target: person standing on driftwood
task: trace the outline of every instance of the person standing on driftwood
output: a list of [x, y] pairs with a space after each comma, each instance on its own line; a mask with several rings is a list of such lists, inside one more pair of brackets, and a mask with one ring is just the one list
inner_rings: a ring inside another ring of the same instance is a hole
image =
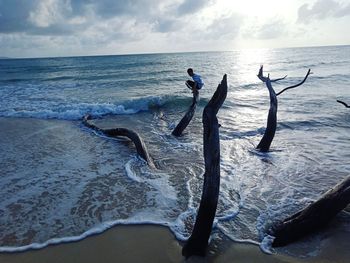
[[192, 90], [192, 93], [197, 92], [202, 88], [204, 84], [202, 80], [200, 75], [194, 73], [192, 68], [188, 68], [187, 71], [188, 74], [191, 78], [192, 76], [193, 81], [191, 80], [187, 80], [185, 83], [188, 88]]

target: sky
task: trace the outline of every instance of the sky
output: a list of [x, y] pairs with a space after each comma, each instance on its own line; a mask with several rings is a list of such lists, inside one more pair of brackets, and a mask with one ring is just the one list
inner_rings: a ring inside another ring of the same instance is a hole
[[184, 52], [191, 51], [227, 51], [239, 49], [337, 45], [350, 45], [350, 0], [188, 0], [76, 0], [0, 0], [0, 57], [44, 57], [146, 53]]

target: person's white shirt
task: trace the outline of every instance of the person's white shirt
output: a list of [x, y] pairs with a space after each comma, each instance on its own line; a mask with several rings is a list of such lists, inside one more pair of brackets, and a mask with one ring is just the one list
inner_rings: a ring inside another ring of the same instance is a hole
[[202, 80], [200, 75], [196, 74], [194, 74], [191, 76], [194, 82], [196, 82], [198, 89], [201, 89], [202, 88], [204, 84]]

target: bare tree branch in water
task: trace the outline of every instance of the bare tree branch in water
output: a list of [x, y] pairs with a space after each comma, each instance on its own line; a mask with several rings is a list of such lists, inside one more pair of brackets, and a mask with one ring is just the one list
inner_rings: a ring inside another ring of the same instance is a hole
[[182, 254], [187, 258], [193, 255], [205, 256], [217, 207], [220, 183], [220, 155], [219, 124], [216, 115], [226, 98], [227, 94], [227, 77], [225, 74], [213, 96], [204, 109], [203, 114], [203, 126], [204, 130], [203, 134], [204, 156], [205, 166], [204, 181], [201, 200], [197, 214], [196, 221], [191, 236], [183, 247]]
[[272, 245], [275, 247], [286, 245], [314, 232], [318, 231], [323, 228], [342, 210], [350, 203], [350, 176], [349, 176], [343, 180], [343, 181], [327, 192], [318, 200], [314, 202], [302, 210], [290, 217], [278, 223], [270, 229], [270, 234], [275, 237]]
[[259, 70], [258, 77], [261, 81], [265, 83], [268, 89], [270, 98], [270, 106], [267, 121], [267, 126], [264, 133], [263, 137], [256, 148], [263, 152], [268, 152], [275, 134], [277, 125], [277, 115], [278, 103], [277, 96], [281, 94], [285, 91], [299, 86], [303, 84], [311, 73], [310, 68], [303, 80], [299, 83], [295, 85], [286, 88], [276, 94], [275, 90], [273, 88], [271, 83], [274, 82], [285, 79], [286, 77], [275, 79], [270, 79], [270, 76], [265, 77], [263, 74], [263, 66], [261, 66]]
[[193, 96], [192, 103], [188, 110], [177, 126], [175, 128], [172, 133], [175, 136], [181, 136], [182, 133], [186, 128], [192, 119], [194, 115], [197, 104], [199, 100], [199, 94], [198, 90], [194, 90], [193, 92]]
[[343, 104], [346, 108], [350, 108], [350, 106], [344, 102], [339, 100], [337, 100], [338, 103]]
[[295, 88], [303, 84], [306, 80], [311, 73], [312, 75], [311, 69], [309, 69], [306, 75], [303, 80], [299, 83], [295, 85], [291, 86], [288, 87], [277, 93], [276, 96], [280, 95], [281, 94], [285, 91], [289, 89]]
[[92, 124], [87, 120], [92, 119], [90, 115], [86, 115], [85, 117], [84, 115], [83, 121], [82, 121], [85, 126], [103, 134], [110, 137], [119, 137], [121, 136], [129, 138], [135, 145], [138, 155], [145, 160], [150, 167], [155, 168], [154, 162], [153, 161], [149, 154], [145, 144], [142, 138], [135, 132], [131, 130], [124, 128], [103, 129], [96, 126], [96, 125]]

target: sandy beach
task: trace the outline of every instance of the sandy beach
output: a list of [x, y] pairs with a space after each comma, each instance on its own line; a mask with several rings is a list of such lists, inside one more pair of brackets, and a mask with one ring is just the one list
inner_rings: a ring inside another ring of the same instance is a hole
[[262, 252], [258, 246], [237, 243], [226, 240], [223, 245], [217, 247], [210, 245], [207, 257], [203, 258], [199, 257], [192, 257], [186, 261], [181, 254], [182, 245], [176, 240], [171, 232], [165, 227], [150, 225], [142, 225], [132, 226], [117, 226], [101, 234], [89, 237], [82, 241], [50, 246], [44, 249], [27, 251], [18, 253], [0, 253], [0, 263], [42, 263], [46, 262], [55, 263], [76, 263], [103, 262], [107, 263], [112, 262], [141, 262], [145, 263], [166, 262], [237, 262], [241, 263], [245, 262], [270, 263], [288, 262], [293, 263], [344, 263], [349, 262], [350, 254], [348, 247], [350, 240], [348, 233], [343, 233], [336, 230], [332, 235], [328, 237], [323, 246], [322, 252], [317, 256], [304, 259], [300, 259], [280, 254], [268, 255]]

